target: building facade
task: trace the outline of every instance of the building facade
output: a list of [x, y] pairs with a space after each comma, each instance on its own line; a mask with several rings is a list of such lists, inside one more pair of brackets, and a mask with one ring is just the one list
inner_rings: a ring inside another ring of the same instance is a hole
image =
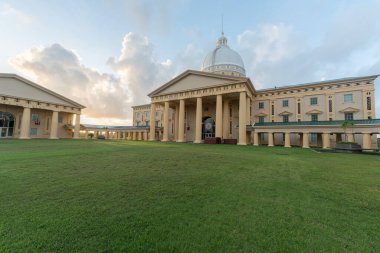
[[[277, 145], [311, 147], [309, 146], [331, 147], [342, 140], [359, 142], [367, 149], [377, 147], [376, 135], [380, 133], [380, 120], [376, 120], [374, 88], [374, 81], [379, 75], [348, 78], [280, 87], [270, 89], [256, 90], [249, 78], [245, 77], [245, 71], [244, 64], [239, 54], [228, 47], [226, 38], [222, 35], [215, 48], [204, 60], [201, 71], [190, 70], [186, 71], [147, 95], [151, 98], [151, 104], [133, 107], [133, 125], [149, 127], [148, 140], [154, 140], [201, 143], [208, 137], [218, 137], [224, 140], [236, 140], [239, 145], [252, 144], [256, 145], [265, 144], [270, 146]], [[353, 122], [353, 126], [348, 129], [340, 127], [344, 121]]]
[[80, 118], [81, 110], [85, 107], [69, 99], [17, 75], [13, 74], [0, 74], [0, 138], [16, 138], [20, 139], [41, 138], [48, 138], [52, 139], [65, 138], [79, 138], [80, 128]]

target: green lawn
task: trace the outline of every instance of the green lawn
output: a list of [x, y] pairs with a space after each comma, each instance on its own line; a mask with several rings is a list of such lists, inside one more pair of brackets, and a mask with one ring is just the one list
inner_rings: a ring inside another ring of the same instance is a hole
[[311, 150], [244, 146], [183, 144], [122, 141], [44, 140], [0, 140], [0, 252], [243, 252], [378, 252], [380, 247], [380, 156], [317, 153]]

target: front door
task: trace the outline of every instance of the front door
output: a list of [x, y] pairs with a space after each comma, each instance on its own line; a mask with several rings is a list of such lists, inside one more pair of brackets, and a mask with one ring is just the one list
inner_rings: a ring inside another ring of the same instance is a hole
[[214, 120], [210, 117], [207, 117], [203, 119], [202, 128], [202, 139], [215, 137], [215, 124]]

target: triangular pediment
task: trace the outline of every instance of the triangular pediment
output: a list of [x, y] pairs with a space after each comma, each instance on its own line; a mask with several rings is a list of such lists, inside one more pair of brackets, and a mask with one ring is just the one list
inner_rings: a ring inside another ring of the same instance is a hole
[[320, 114], [324, 112], [321, 111], [316, 109], [312, 109], [314, 110], [311, 110], [305, 113], [308, 114]]
[[279, 116], [283, 116], [290, 115], [293, 113], [286, 111], [284, 111], [280, 113]]
[[228, 76], [224, 75], [210, 73], [198, 71], [188, 70], [173, 79], [149, 94], [150, 97], [154, 96], [174, 93], [178, 92], [198, 89], [216, 86], [235, 83], [250, 82], [248, 78]]
[[269, 115], [265, 113], [259, 113], [254, 116], [256, 117], [260, 117], [264, 116], [264, 117]]
[[17, 98], [49, 103], [67, 106], [78, 108], [85, 108], [85, 107], [71, 100], [48, 89], [32, 82], [17, 75], [11, 74], [0, 74], [0, 94]]
[[344, 109], [339, 112], [345, 113], [348, 112], [358, 112], [359, 110], [359, 109], [351, 107], [348, 107]]

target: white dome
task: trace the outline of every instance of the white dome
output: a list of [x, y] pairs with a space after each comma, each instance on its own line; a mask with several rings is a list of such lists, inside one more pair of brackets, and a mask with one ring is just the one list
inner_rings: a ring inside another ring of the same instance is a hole
[[206, 57], [203, 62], [202, 71], [222, 74], [240, 76], [245, 76], [245, 70], [243, 61], [240, 55], [229, 47], [227, 44], [227, 40], [222, 33], [222, 35], [219, 39], [217, 43], [217, 47], [210, 53]]

